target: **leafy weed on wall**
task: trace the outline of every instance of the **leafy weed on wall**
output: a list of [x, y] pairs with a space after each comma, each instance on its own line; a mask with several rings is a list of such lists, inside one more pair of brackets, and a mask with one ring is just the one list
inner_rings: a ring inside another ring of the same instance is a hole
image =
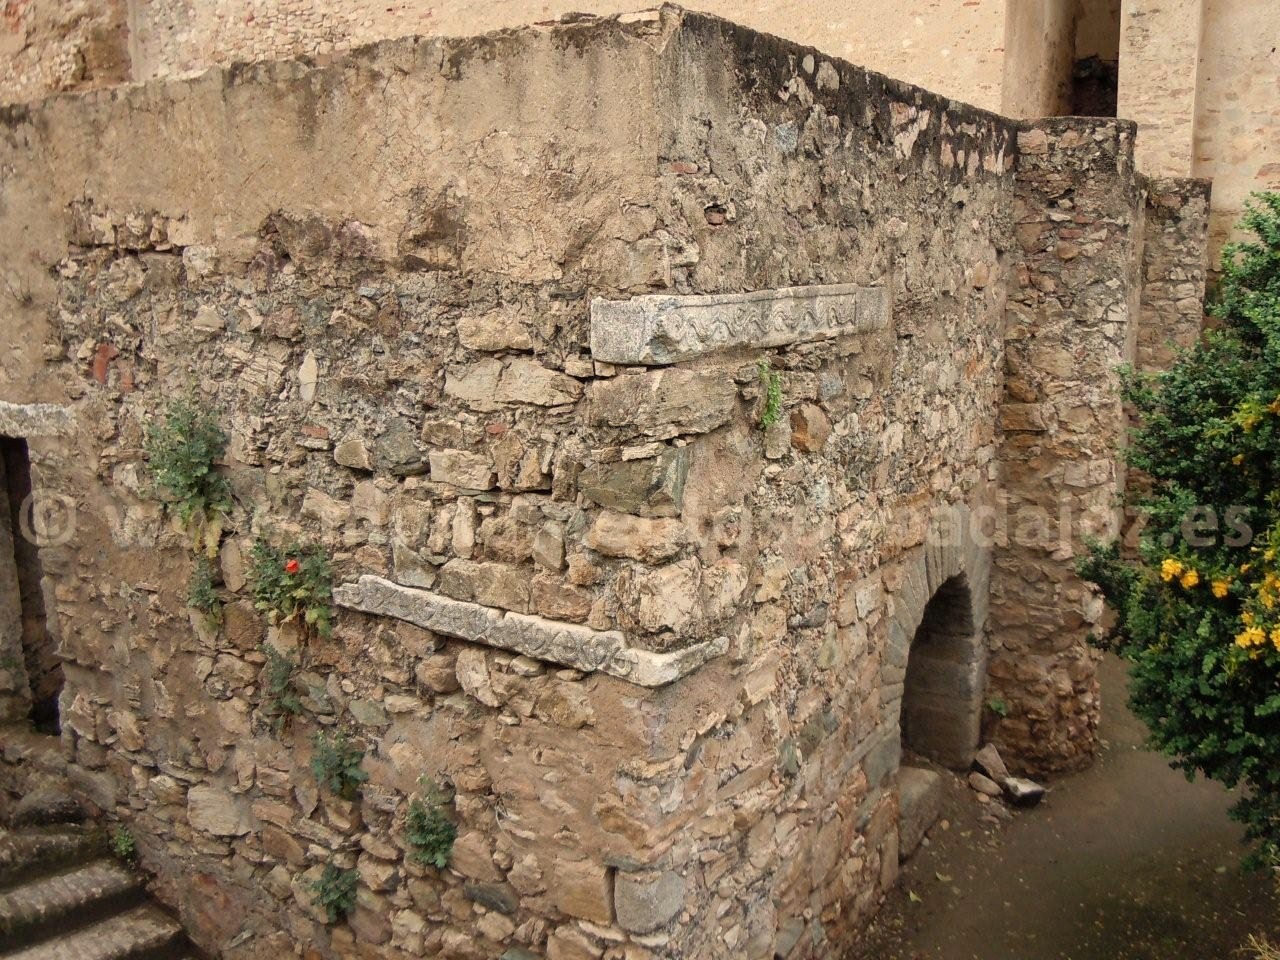
[[307, 629], [324, 638], [330, 635], [332, 621], [332, 574], [327, 556], [319, 546], [295, 544], [280, 550], [259, 537], [252, 547], [249, 563], [248, 577], [255, 606], [274, 624], [296, 619]]

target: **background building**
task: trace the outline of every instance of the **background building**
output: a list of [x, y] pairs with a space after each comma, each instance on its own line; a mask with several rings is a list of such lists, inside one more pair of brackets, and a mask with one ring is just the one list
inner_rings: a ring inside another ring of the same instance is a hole
[[[1256, 0], [860, 0], [689, 0], [688, 4], [1015, 119], [1076, 114], [1131, 118], [1141, 125], [1137, 146], [1138, 168], [1149, 175], [1210, 178], [1214, 185], [1210, 254], [1214, 259], [1250, 191], [1280, 187], [1280, 4]], [[404, 35], [466, 35], [560, 17], [570, 11], [617, 13], [643, 6], [643, 0], [517, 0], [489, 3], [452, 0], [95, 0], [6, 0], [0, 25], [0, 100], [26, 101], [54, 91], [187, 75], [227, 61], [323, 55], [379, 39]]]

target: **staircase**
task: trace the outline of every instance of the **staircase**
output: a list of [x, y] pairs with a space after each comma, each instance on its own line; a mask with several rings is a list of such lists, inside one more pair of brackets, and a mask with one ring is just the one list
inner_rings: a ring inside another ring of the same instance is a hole
[[0, 960], [193, 960], [199, 956], [173, 918], [148, 900], [140, 875], [110, 857], [100, 832], [71, 824], [0, 831]]

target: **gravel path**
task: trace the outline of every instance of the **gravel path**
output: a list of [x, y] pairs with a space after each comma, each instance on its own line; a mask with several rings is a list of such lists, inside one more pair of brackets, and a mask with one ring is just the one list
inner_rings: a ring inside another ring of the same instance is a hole
[[1044, 804], [996, 827], [979, 819], [983, 811], [971, 792], [956, 785], [949, 791], [944, 822], [934, 828], [929, 843], [904, 868], [900, 886], [891, 896], [863, 943], [847, 960], [1225, 960], [1237, 957], [1250, 932], [1280, 938], [1280, 890], [1272, 878], [1240, 871], [1240, 829], [1225, 816], [1232, 796], [1214, 783], [1189, 783], [1159, 756], [1142, 749], [1145, 728], [1123, 707], [1124, 667], [1108, 657], [1103, 674], [1105, 751], [1090, 771], [1056, 782]]

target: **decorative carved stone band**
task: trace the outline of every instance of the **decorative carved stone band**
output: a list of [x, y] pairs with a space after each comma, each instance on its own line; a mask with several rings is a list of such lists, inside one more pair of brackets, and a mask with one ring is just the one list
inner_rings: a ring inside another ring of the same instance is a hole
[[604, 672], [644, 687], [659, 687], [681, 678], [713, 658], [727, 652], [728, 638], [701, 642], [677, 652], [657, 653], [628, 646], [625, 636], [620, 631], [599, 631], [580, 625], [495, 609], [404, 586], [373, 575], [362, 575], [358, 581], [336, 586], [333, 597], [337, 605], [367, 613], [401, 619], [440, 634], [504, 649], [587, 672]]
[[783, 288], [746, 293], [690, 296], [646, 295], [619, 302], [596, 298], [591, 305], [591, 347], [593, 359], [621, 365], [657, 365], [674, 363], [719, 350], [742, 346], [769, 347], [878, 330], [889, 326], [890, 298], [886, 288], [842, 284]]
[[70, 411], [66, 408], [47, 403], [27, 404], [16, 404], [0, 401], [0, 436], [19, 438], [62, 435], [70, 429], [72, 422]]

